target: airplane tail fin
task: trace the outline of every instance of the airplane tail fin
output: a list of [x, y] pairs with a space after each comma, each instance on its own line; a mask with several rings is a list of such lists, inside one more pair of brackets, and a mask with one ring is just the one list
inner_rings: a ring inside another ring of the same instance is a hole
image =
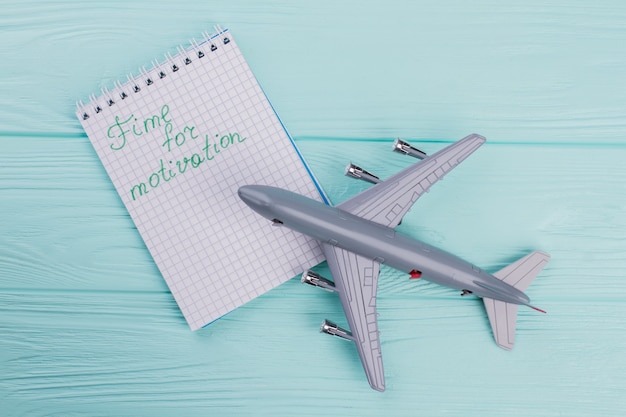
[[[512, 349], [514, 344], [518, 305], [488, 298], [483, 298], [485, 306], [497, 345], [508, 350]], [[522, 291], [524, 291], [544, 267], [550, 259], [549, 255], [540, 251], [536, 251], [511, 264], [494, 274], [495, 277], [509, 284]], [[534, 309], [545, 313], [544, 311], [531, 306], [528, 306]]]

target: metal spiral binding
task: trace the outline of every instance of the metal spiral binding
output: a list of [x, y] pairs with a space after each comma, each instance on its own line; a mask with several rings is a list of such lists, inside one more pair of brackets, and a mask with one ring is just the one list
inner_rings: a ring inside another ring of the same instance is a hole
[[190, 40], [190, 44], [191, 44], [190, 50], [192, 50], [196, 53], [195, 54], [199, 59], [204, 57], [205, 55], [195, 38], [194, 38]]
[[123, 100], [128, 97], [128, 96], [124, 90], [123, 92], [123, 87], [121, 83], [119, 81], [115, 81], [114, 84], [115, 87], [117, 91], [121, 91], [120, 92], [119, 94], [121, 99]]
[[104, 86], [101, 90], [101, 96], [105, 99], [108, 106], [111, 107], [115, 102], [111, 96], [109, 90], [105, 87]]
[[131, 73], [127, 75], [128, 85], [133, 85], [132, 89], [134, 93], [141, 91], [141, 89], [137, 84], [135, 81], [135, 78], [132, 73]]
[[81, 101], [76, 102], [77, 109], [83, 120], [89, 119], [93, 112], [97, 114], [103, 112], [104, 108], [114, 106], [118, 100], [124, 100], [132, 94], [140, 93], [144, 87], [148, 87], [156, 83], [160, 80], [188, 65], [192, 65], [195, 59], [200, 59], [219, 49], [220, 39], [223, 46], [231, 43], [228, 34], [228, 30], [216, 25], [213, 34], [206, 32], [202, 33], [202, 39], [199, 43], [195, 38], [190, 41], [188, 47], [178, 46], [176, 56], [166, 53], [164, 61], [153, 60], [149, 69], [143, 67], [139, 68], [139, 75], [135, 77], [132, 73], [127, 76], [127, 81], [123, 84], [118, 81], [114, 81], [114, 89], [110, 92], [106, 87], [102, 87], [100, 97], [91, 94], [86, 104]]

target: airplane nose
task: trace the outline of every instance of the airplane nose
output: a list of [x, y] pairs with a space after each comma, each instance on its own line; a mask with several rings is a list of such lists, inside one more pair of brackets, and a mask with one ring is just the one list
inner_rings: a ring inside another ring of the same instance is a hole
[[238, 188], [238, 194], [241, 199], [249, 206], [254, 209], [263, 208], [269, 207], [271, 203], [269, 196], [258, 186], [252, 185], [246, 185]]

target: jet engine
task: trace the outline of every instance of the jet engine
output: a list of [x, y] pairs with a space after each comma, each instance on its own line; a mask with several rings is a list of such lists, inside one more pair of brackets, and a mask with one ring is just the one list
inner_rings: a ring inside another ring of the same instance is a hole
[[353, 341], [355, 340], [351, 332], [338, 326], [338, 325], [328, 320], [323, 320], [325, 321], [321, 324], [320, 331], [324, 333], [339, 337], [343, 339]]
[[336, 291], [335, 286], [333, 282], [310, 270], [308, 270], [303, 273], [301, 278], [301, 282], [317, 287], [321, 288], [328, 291], [334, 292]]
[[412, 146], [408, 143], [398, 138], [394, 142], [393, 146], [393, 150], [399, 153], [403, 153], [403, 154], [411, 156], [421, 160], [422, 159], [426, 158], [427, 154], [424, 152]]
[[352, 163], [350, 163], [346, 168], [345, 175], [354, 178], [358, 179], [375, 184], [376, 184], [382, 181], [375, 175]]

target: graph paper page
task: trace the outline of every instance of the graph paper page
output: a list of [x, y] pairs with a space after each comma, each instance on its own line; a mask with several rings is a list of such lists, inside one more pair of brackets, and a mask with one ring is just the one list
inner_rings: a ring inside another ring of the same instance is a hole
[[108, 174], [191, 328], [198, 329], [324, 259], [316, 241], [285, 228], [274, 227], [239, 200], [237, 189], [246, 184], [274, 185], [320, 200], [320, 190], [248, 66], [230, 33], [225, 31], [200, 45], [187, 50], [81, 107], [77, 114]]

